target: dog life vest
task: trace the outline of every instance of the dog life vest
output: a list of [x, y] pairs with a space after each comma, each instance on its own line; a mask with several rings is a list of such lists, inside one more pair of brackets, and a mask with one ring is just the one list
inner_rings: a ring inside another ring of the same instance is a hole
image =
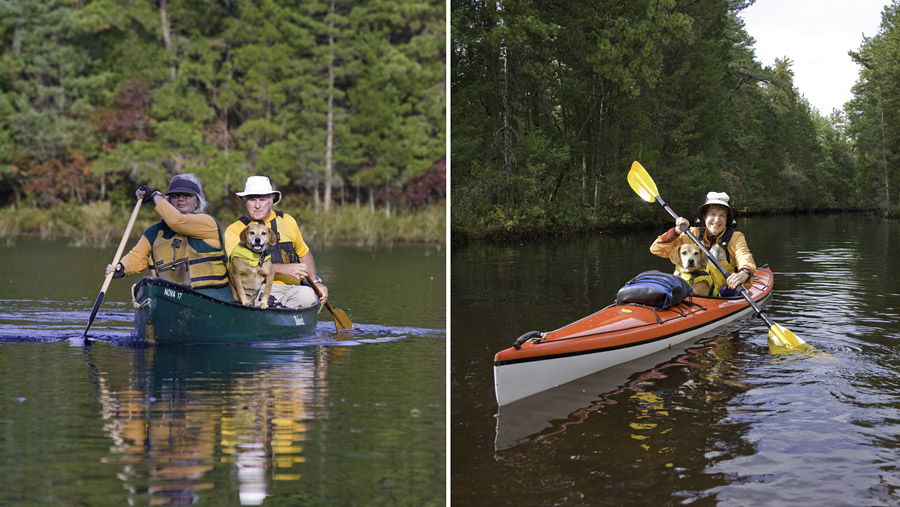
[[[194, 289], [223, 287], [227, 285], [227, 259], [223, 247], [215, 248], [200, 239], [187, 237], [177, 233], [168, 226], [163, 220], [146, 230], [144, 235], [151, 244], [151, 262], [149, 268], [152, 276], [190, 287]], [[220, 245], [224, 245], [221, 228], [216, 220], [220, 238]]]
[[[717, 295], [720, 288], [727, 286], [726, 277], [737, 270], [730, 262], [730, 255], [727, 246], [730, 241], [735, 230], [734, 228], [727, 228], [725, 232], [710, 246], [710, 252], [726, 270], [728, 274], [722, 274], [715, 266], [711, 260], [707, 267], [712, 278], [715, 283], [710, 284], [713, 288], [713, 295]], [[705, 225], [699, 228], [699, 237], [703, 239], [704, 243], [707, 242]]]
[[[300, 260], [293, 243], [292, 239], [288, 236], [283, 241], [279, 231], [286, 231], [287, 227], [284, 220], [284, 213], [281, 211], [275, 211], [275, 218], [267, 224], [274, 233], [276, 240], [276, 245], [270, 249], [273, 263], [280, 264], [285, 264], [298, 263]], [[253, 220], [246, 216], [238, 218], [245, 226], [249, 225]]]
[[239, 244], [232, 251], [229, 258], [229, 262], [236, 257], [247, 259], [252, 267], [258, 267], [271, 258], [271, 254], [268, 250], [258, 253]]
[[710, 286], [710, 296], [714, 296], [718, 294], [718, 289], [712, 276], [706, 271], [696, 271], [688, 273], [684, 273], [676, 270], [674, 274], [679, 276], [693, 286], [694, 283], [705, 282]]

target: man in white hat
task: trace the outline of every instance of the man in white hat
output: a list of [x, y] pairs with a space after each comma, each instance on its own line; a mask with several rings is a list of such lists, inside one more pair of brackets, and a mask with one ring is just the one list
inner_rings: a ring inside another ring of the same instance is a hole
[[329, 291], [317, 274], [314, 259], [300, 232], [299, 227], [293, 217], [281, 211], [273, 211], [273, 206], [281, 201], [281, 192], [274, 190], [268, 177], [262, 176], [252, 176], [247, 178], [244, 191], [235, 193], [244, 201], [247, 213], [228, 227], [224, 233], [226, 255], [230, 255], [240, 241], [240, 232], [251, 222], [264, 222], [273, 230], [278, 242], [272, 249], [271, 254], [275, 276], [271, 294], [276, 302], [286, 307], [295, 308], [310, 306], [316, 303], [316, 293], [309, 287], [301, 284], [302, 279], [315, 284], [322, 296], [319, 303], [325, 303]]

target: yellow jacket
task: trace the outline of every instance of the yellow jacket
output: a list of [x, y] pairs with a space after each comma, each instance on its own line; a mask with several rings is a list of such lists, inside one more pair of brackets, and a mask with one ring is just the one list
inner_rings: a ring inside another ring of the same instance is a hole
[[[718, 260], [730, 274], [745, 267], [749, 270], [751, 275], [756, 269], [756, 264], [747, 244], [745, 237], [741, 232], [734, 230], [731, 237], [726, 246], [727, 258]], [[652, 254], [668, 259], [673, 250], [681, 245], [694, 242], [685, 234], [676, 235], [674, 229], [670, 229], [664, 234], [659, 236], [653, 243], [650, 248]], [[722, 275], [712, 262], [707, 265], [707, 270], [714, 279], [717, 288], [726, 286], [725, 279], [728, 275]], [[727, 230], [715, 238], [710, 238], [707, 232], [701, 240], [709, 250], [727, 234]], [[699, 239], [700, 227], [691, 227], [691, 233]], [[745, 288], [750, 288], [752, 284], [752, 278], [749, 279], [743, 284]]]

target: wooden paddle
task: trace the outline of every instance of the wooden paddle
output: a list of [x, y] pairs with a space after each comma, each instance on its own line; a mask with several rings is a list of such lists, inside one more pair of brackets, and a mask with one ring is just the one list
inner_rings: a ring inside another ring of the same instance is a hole
[[[332, 315], [337, 332], [349, 331], [353, 329], [353, 325], [346, 313], [342, 310], [333, 308], [331, 304], [326, 301], [325, 304], [326, 307]], [[310, 282], [310, 285], [318, 297], [321, 298], [322, 294], [315, 282]]]
[[[762, 310], [743, 286], [739, 284], [740, 293], [748, 302], [769, 327], [768, 344], [772, 346], [788, 349], [803, 348], [811, 348], [804, 341], [789, 330], [780, 325], [773, 322]], [[658, 201], [673, 218], [677, 219], [680, 217], [662, 199], [653, 180], [641, 164], [635, 160], [627, 176], [630, 187], [645, 201], [650, 202]], [[716, 257], [712, 255], [703, 243], [691, 233], [689, 227], [682, 225], [682, 231], [705, 252], [709, 259], [722, 274], [727, 273]]]
[[[112, 264], [115, 268], [121, 257], [129, 237], [142, 203], [142, 199], [138, 199], [114, 257]], [[95, 318], [106, 291], [114, 274], [115, 269], [107, 275], [95, 302], [86, 328], [82, 337], [87, 344], [87, 333], [91, 325]]]

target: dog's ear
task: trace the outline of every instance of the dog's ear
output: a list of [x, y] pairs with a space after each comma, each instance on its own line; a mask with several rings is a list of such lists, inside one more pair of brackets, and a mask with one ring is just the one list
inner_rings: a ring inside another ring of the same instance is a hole
[[673, 264], [680, 265], [680, 255], [681, 247], [679, 246], [674, 249], [671, 253], [669, 257], [670, 260]]
[[704, 250], [703, 249], [699, 249], [700, 257], [699, 262], [701, 266], [705, 266], [708, 261], [708, 257]]
[[246, 244], [248, 240], [248, 236], [249, 226], [243, 229], [240, 234], [240, 243], [245, 244]]
[[271, 246], [275, 246], [277, 243], [277, 239], [273, 230], [269, 227], [267, 227], [268, 244]]

